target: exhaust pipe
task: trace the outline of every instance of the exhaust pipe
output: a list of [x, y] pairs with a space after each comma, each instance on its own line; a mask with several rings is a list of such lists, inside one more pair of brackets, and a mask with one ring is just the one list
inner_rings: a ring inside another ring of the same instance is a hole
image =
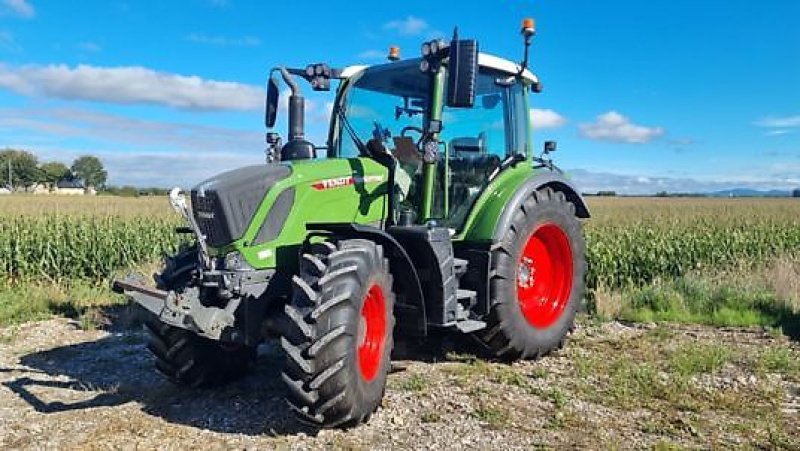
[[304, 111], [305, 101], [298, 85], [289, 72], [283, 67], [279, 68], [284, 81], [290, 88], [292, 93], [289, 98], [288, 137], [287, 143], [281, 148], [281, 160], [311, 159], [315, 157], [315, 149], [312, 143], [305, 140], [304, 131]]

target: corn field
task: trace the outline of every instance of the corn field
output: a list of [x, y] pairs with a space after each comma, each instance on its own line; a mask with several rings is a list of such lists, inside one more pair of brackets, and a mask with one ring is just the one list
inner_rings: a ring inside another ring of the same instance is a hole
[[617, 288], [645, 285], [657, 278], [666, 279], [680, 277], [692, 271], [704, 272], [731, 265], [756, 267], [777, 256], [800, 254], [800, 199], [718, 199], [696, 198], [664, 199], [640, 198], [622, 198], [618, 199], [593, 199], [592, 208], [593, 217], [586, 225], [589, 270], [587, 284], [590, 290], [598, 287]]
[[[598, 287], [615, 288], [645, 285], [657, 278], [674, 278], [696, 270], [703, 271], [731, 264], [759, 264], [774, 256], [800, 252], [800, 201], [793, 199], [597, 199], [589, 199], [593, 218], [586, 222], [589, 270], [587, 283], [590, 290]], [[166, 199], [21, 197], [11, 196], [0, 199], [0, 285], [34, 281], [64, 281], [79, 279], [103, 283], [116, 271], [156, 261], [163, 255], [174, 251], [181, 242], [174, 229], [181, 221], [169, 208]]]
[[19, 197], [0, 198], [0, 283], [12, 284], [35, 281], [40, 282], [49, 281], [60, 282], [76, 279], [104, 282], [116, 271], [155, 261], [167, 253], [174, 252], [180, 244], [180, 237], [173, 230], [181, 221], [169, 208], [166, 199], [87, 198]]

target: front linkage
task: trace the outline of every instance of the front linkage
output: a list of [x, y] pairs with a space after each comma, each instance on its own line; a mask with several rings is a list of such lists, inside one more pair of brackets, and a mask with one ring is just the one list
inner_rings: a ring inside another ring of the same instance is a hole
[[203, 337], [215, 340], [243, 341], [245, 337], [234, 328], [236, 312], [243, 299], [250, 297], [254, 299], [261, 298], [275, 274], [275, 270], [256, 270], [244, 267], [241, 262], [227, 262], [209, 257], [205, 239], [187, 206], [184, 197], [176, 187], [170, 194], [170, 204], [186, 221], [189, 230], [195, 234], [196, 246], [168, 259], [164, 273], [155, 276], [156, 288], [143, 284], [140, 278], [133, 275], [114, 281], [112, 287], [114, 291], [125, 294], [164, 323], [193, 332]]

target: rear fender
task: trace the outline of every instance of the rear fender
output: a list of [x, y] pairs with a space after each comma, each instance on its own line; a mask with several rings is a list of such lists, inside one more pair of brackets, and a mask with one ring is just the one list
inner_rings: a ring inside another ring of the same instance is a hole
[[547, 187], [564, 193], [567, 199], [575, 205], [575, 213], [580, 218], [588, 218], [590, 214], [586, 203], [576, 188], [562, 175], [556, 172], [547, 170], [536, 170], [519, 164], [517, 168], [509, 168], [494, 180], [481, 195], [469, 216], [462, 231], [455, 237], [454, 241], [469, 243], [489, 243], [502, 237], [502, 232], [509, 224], [514, 213], [534, 191]]
[[517, 190], [510, 198], [502, 212], [499, 219], [496, 224], [493, 236], [494, 240], [500, 240], [511, 223], [514, 214], [531, 195], [535, 191], [548, 187], [556, 191], [564, 193], [568, 201], [575, 205], [575, 213], [578, 218], [585, 219], [590, 217], [590, 213], [587, 205], [583, 197], [573, 184], [561, 175], [554, 172], [542, 173], [528, 179], [519, 186]]

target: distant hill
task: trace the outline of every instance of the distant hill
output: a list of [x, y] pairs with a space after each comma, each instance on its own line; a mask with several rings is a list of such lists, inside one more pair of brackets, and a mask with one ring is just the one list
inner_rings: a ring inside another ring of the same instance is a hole
[[771, 190], [765, 191], [747, 188], [736, 188], [732, 189], [717, 191], [709, 193], [710, 196], [719, 197], [792, 197], [792, 192], [787, 190]]

